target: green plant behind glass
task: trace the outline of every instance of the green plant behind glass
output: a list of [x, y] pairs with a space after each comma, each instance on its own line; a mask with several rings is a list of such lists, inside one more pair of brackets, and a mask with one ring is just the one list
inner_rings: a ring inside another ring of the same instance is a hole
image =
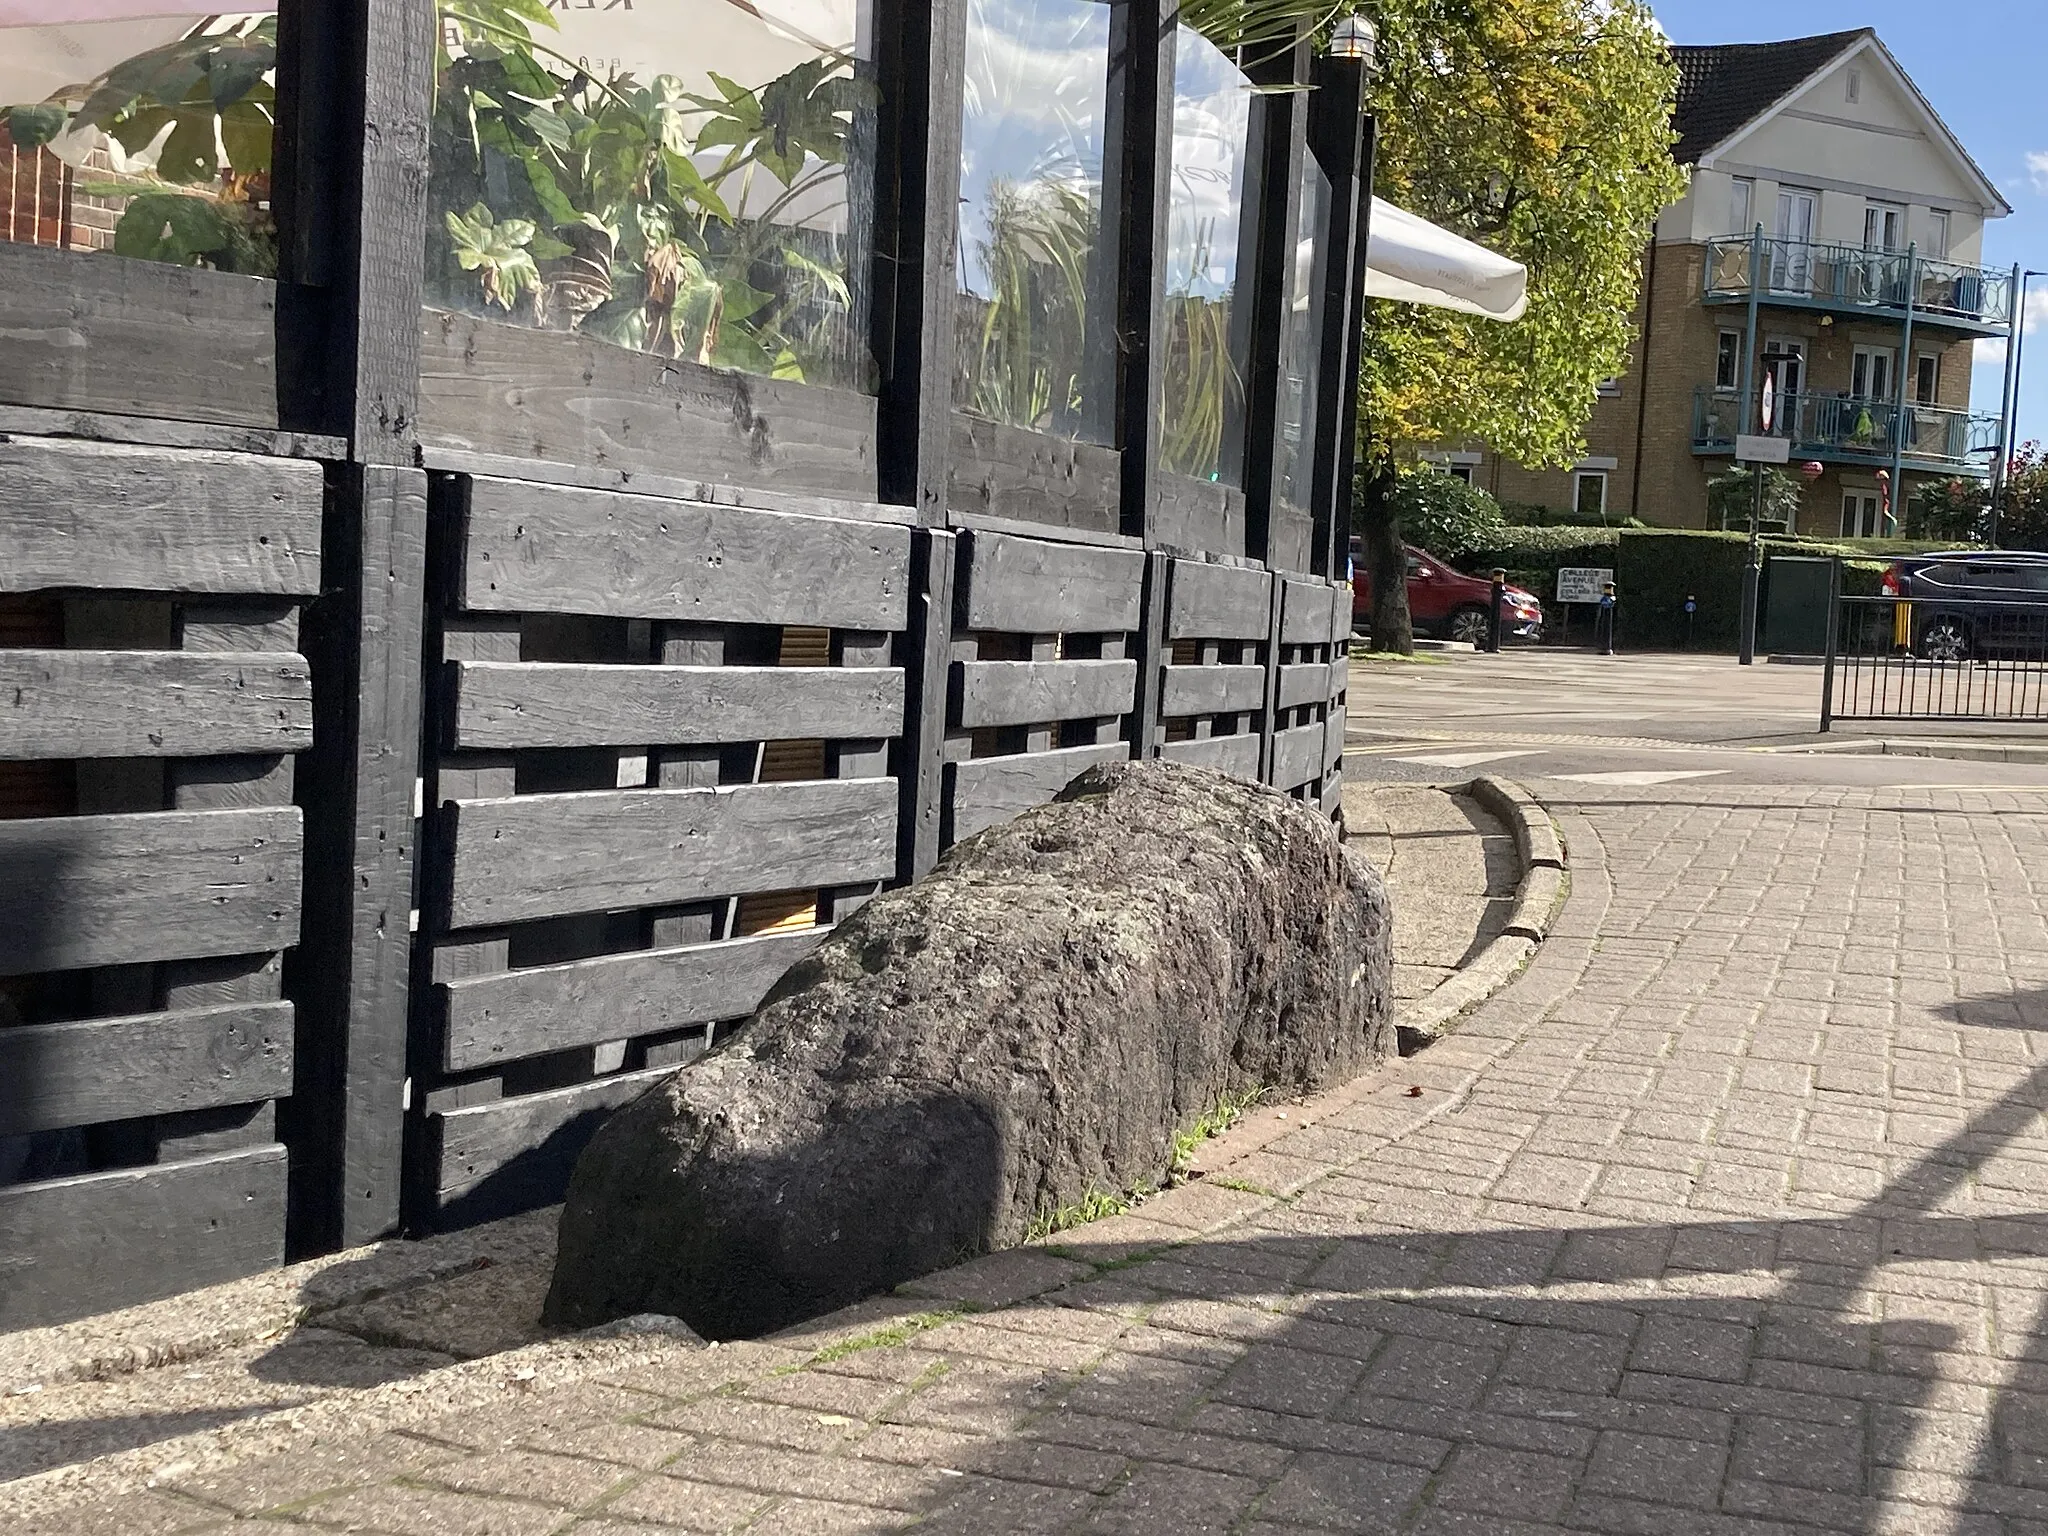
[[989, 291], [964, 348], [963, 396], [966, 409], [992, 420], [1075, 436], [1083, 405], [1091, 269], [1100, 221], [1099, 211], [1083, 186], [1041, 175], [1019, 186], [1000, 179], [990, 183], [983, 210], [987, 237], [977, 243], [977, 257]]
[[[855, 115], [874, 103], [873, 87], [849, 74], [850, 56], [835, 53], [808, 60], [755, 90], [712, 72], [713, 96], [690, 92], [668, 74], [645, 84], [626, 73], [591, 74], [534, 35], [556, 24], [540, 0], [455, 0], [446, 5], [434, 119], [432, 204], [443, 216], [430, 232], [429, 273], [444, 296], [510, 312], [535, 325], [580, 330], [620, 345], [780, 377], [861, 384], [853, 359], [861, 354], [841, 237], [777, 223], [800, 200], [843, 173]], [[766, 206], [748, 215], [763, 177]], [[707, 150], [723, 152], [708, 171], [698, 163]]]
[[80, 182], [79, 191], [127, 200], [115, 229], [113, 249], [117, 255], [266, 276], [276, 272], [276, 233], [269, 206], [275, 105], [276, 17], [267, 15], [216, 33], [187, 36], [117, 63], [84, 91], [81, 104], [58, 101], [6, 108], [9, 134], [18, 149], [38, 149], [71, 132], [98, 130], [132, 160], [157, 146], [152, 170], [117, 180]]

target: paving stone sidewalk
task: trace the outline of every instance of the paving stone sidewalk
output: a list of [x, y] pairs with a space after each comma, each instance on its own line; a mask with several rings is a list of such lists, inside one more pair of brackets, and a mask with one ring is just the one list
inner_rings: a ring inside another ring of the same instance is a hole
[[1430, 1051], [1314, 1105], [1264, 1112], [1206, 1160], [1206, 1178], [1042, 1249], [995, 1256], [778, 1341], [706, 1349], [645, 1333], [534, 1346], [211, 1436], [191, 1436], [0, 1490], [0, 1528], [12, 1532], [361, 1531], [602, 1536], [689, 1532], [1431, 1533], [2048, 1533], [2048, 1059], [2048, 795], [1682, 786], [1685, 791], [1589, 791], [1553, 808], [1571, 848], [1573, 895], [1531, 969]]

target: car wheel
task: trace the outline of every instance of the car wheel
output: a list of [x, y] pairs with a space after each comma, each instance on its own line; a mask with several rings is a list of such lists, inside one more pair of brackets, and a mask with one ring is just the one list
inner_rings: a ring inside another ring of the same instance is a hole
[[1956, 662], [1968, 659], [1971, 651], [1967, 627], [1960, 617], [1944, 614], [1930, 618], [1922, 629], [1918, 643], [1918, 654], [1924, 659], [1943, 662]]
[[1446, 632], [1451, 640], [1482, 646], [1487, 643], [1490, 633], [1489, 617], [1484, 607], [1468, 606], [1455, 611], [1448, 622]]

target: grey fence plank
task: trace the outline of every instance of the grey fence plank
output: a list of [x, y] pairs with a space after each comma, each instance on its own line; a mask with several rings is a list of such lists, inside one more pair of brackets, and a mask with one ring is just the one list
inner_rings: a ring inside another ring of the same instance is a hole
[[1345, 741], [1346, 721], [1343, 711], [1334, 708], [1324, 723], [1323, 760], [1325, 767], [1341, 763]]
[[1288, 645], [1320, 645], [1330, 643], [1332, 590], [1328, 583], [1282, 578], [1284, 588], [1281, 642]]
[[673, 1074], [673, 1067], [614, 1074], [566, 1087], [457, 1109], [426, 1118], [428, 1177], [434, 1188], [438, 1213], [454, 1222], [479, 1220], [559, 1199], [576, 1158], [606, 1116]]
[[897, 784], [884, 778], [734, 786], [716, 789], [654, 789], [535, 795], [457, 803], [453, 808], [449, 926], [460, 928], [587, 912], [682, 903], [717, 896], [796, 890], [884, 878], [894, 873]]
[[1206, 766], [1249, 780], [1257, 780], [1259, 762], [1260, 740], [1256, 733], [1249, 733], [1165, 743], [1161, 749], [1162, 758]]
[[1172, 564], [1167, 639], [1263, 640], [1267, 632], [1272, 578], [1262, 570], [1177, 559]]
[[909, 529], [875, 522], [847, 522], [621, 493], [477, 477], [470, 483], [461, 600], [469, 611], [570, 613], [674, 621], [790, 624], [896, 632], [906, 625]]
[[1098, 763], [1127, 760], [1130, 755], [1130, 744], [1118, 742], [1018, 755], [974, 759], [946, 764], [949, 841], [953, 843], [1055, 797], [1073, 778]]
[[968, 662], [954, 663], [955, 720], [961, 727], [1002, 726], [1121, 715], [1131, 708], [1137, 673], [1136, 661], [1084, 659], [1068, 661]]
[[0, 1029], [0, 1136], [135, 1117], [245, 1103], [291, 1094], [293, 1005], [277, 1000], [61, 1023]]
[[290, 753], [306, 749], [312, 742], [312, 691], [306, 660], [294, 654], [0, 649], [0, 732], [0, 760]]
[[876, 401], [854, 392], [706, 367], [691, 361], [628, 349], [587, 337], [429, 309], [422, 314], [419, 402], [421, 440], [455, 449], [671, 473], [681, 463], [701, 478], [778, 490], [805, 490], [876, 500]]
[[1110, 533], [1120, 532], [1121, 457], [1117, 450], [956, 413], [952, 423], [948, 507], [1034, 523]]
[[509, 750], [518, 748], [892, 737], [902, 731], [905, 687], [902, 670], [889, 667], [676, 666], [465, 662], [455, 667], [454, 741], [455, 748]]
[[986, 533], [962, 534], [970, 547], [966, 564], [967, 591], [959, 605], [965, 629], [1028, 633], [1074, 633], [1132, 631], [1142, 624], [1143, 551], [1111, 549]]
[[0, 400], [17, 404], [271, 427], [279, 424], [275, 336], [277, 284], [270, 279], [14, 243], [0, 243], [0, 336], [7, 337], [8, 365], [0, 371]]
[[1328, 697], [1329, 665], [1325, 662], [1287, 663], [1280, 667], [1275, 706], [1283, 710], [1308, 705], [1325, 703]]
[[443, 1062], [446, 1071], [460, 1071], [501, 1064], [514, 1058], [626, 1037], [649, 1035], [752, 1013], [770, 987], [826, 935], [822, 929], [615, 954], [561, 964], [459, 979], [443, 985], [445, 1019]]
[[1154, 496], [1150, 517], [1152, 544], [1171, 553], [1212, 553], [1244, 557], [1247, 553], [1247, 508], [1245, 492], [1235, 487], [1160, 471], [1155, 477]]
[[1291, 789], [1317, 778], [1322, 771], [1325, 728], [1322, 722], [1291, 728], [1275, 733], [1273, 749], [1273, 769], [1268, 781], [1276, 788]]
[[1333, 582], [1331, 591], [1330, 636], [1331, 642], [1341, 648], [1348, 640], [1352, 631], [1353, 609], [1353, 591], [1349, 582]]
[[0, 1331], [42, 1326], [231, 1280], [283, 1263], [286, 1153], [282, 1146], [268, 1145], [177, 1163], [106, 1172], [0, 1189], [0, 1254], [6, 1257], [6, 1283], [0, 1286]]
[[300, 900], [301, 816], [296, 807], [81, 816], [0, 821], [0, 976], [87, 966], [251, 953], [289, 947], [297, 937]]
[[1252, 713], [1263, 708], [1265, 669], [1257, 665], [1167, 666], [1165, 670], [1160, 712], [1167, 719], [1201, 715]]
[[320, 590], [322, 471], [318, 463], [250, 455], [148, 448], [121, 444], [19, 440], [0, 443], [0, 593], [65, 588], [216, 594], [311, 595]]

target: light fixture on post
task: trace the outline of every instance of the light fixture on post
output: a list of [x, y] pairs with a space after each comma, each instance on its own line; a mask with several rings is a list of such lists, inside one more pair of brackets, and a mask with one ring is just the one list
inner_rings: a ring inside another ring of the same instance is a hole
[[1368, 79], [1374, 74], [1376, 65], [1377, 29], [1368, 17], [1353, 12], [1335, 23], [1326, 53], [1331, 58], [1358, 61]]

